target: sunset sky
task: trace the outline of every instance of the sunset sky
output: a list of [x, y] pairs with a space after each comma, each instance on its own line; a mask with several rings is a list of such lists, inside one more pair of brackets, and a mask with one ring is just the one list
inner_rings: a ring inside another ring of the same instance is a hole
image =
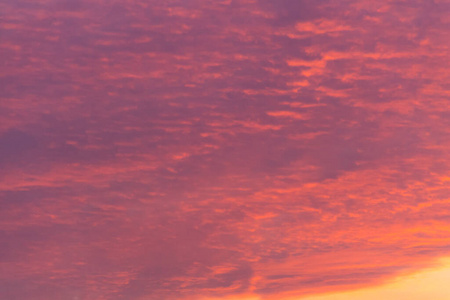
[[0, 0], [0, 300], [450, 300], [450, 98], [450, 0]]

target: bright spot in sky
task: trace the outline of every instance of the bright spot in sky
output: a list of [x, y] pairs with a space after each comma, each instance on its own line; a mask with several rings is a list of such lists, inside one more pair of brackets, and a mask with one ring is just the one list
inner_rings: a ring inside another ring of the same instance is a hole
[[343, 292], [318, 296], [311, 296], [298, 299], [301, 300], [387, 300], [446, 300], [450, 299], [450, 259], [446, 259], [441, 266], [437, 268], [424, 270], [420, 272], [402, 277], [397, 278], [394, 282], [381, 286], [368, 288], [350, 292]]

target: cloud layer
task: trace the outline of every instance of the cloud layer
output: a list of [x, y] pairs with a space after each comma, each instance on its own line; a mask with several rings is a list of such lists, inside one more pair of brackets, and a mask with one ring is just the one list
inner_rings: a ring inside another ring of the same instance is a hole
[[0, 299], [138, 299], [195, 299], [250, 294], [269, 299], [353, 288], [380, 283], [393, 276], [429, 265], [435, 258], [450, 255], [450, 186], [449, 27], [450, 3], [444, 0], [322, 1], [291, 0], [169, 1], [3, 0], [0, 4], [4, 16], [1, 27], [0, 174]]

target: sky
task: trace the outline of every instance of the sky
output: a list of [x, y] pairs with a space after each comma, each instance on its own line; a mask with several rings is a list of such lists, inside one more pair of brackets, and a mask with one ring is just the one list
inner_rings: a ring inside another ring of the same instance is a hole
[[0, 299], [15, 300], [367, 300], [444, 300], [450, 298], [450, 290], [437, 283], [450, 281], [450, 193], [450, 0], [0, 0]]

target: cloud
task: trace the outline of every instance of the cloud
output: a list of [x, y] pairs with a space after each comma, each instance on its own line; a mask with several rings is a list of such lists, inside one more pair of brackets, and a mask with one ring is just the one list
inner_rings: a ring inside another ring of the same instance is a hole
[[275, 299], [379, 284], [394, 276], [424, 268], [437, 258], [449, 255], [448, 223], [448, 78], [448, 25], [445, 16], [450, 7], [443, 1], [299, 1], [171, 1], [115, 1], [20, 1], [0, 3], [5, 15], [1, 49], [5, 61], [1, 80], [0, 123], [0, 243], [1, 277], [0, 299], [186, 299], [248, 297]]

